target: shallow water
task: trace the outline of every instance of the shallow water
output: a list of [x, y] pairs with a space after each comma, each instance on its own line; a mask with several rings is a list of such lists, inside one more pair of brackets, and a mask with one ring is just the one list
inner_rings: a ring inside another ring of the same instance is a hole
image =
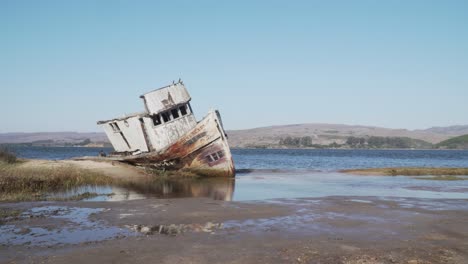
[[[366, 196], [389, 197], [428, 198], [461, 199], [468, 199], [468, 181], [441, 181], [425, 179], [416, 179], [416, 177], [398, 176], [358, 176], [332, 172], [330, 173], [319, 172], [303, 173], [298, 172], [266, 173], [250, 173], [237, 176], [235, 185], [236, 189], [233, 196], [233, 200], [241, 201], [250, 200], [260, 200], [282, 198], [318, 197], [335, 196]], [[467, 189], [461, 193], [459, 189]]]
[[[468, 199], [468, 181], [440, 181], [410, 177], [355, 176], [338, 173], [339, 169], [418, 166], [423, 167], [468, 167], [468, 150], [462, 150], [309, 150], [294, 149], [290, 150], [243, 149], [233, 149], [232, 151], [236, 167], [240, 171], [235, 179], [213, 179], [151, 182], [145, 185], [120, 188], [109, 186], [101, 187], [89, 186], [51, 195], [57, 197], [67, 197], [86, 192], [98, 193], [100, 196], [89, 199], [95, 201], [112, 201], [142, 199], [149, 197], [162, 198], [193, 197], [209, 197], [217, 200], [238, 201], [284, 198], [339, 196], [371, 196], [427, 198]], [[76, 156], [94, 156], [103, 148], [91, 148], [25, 147], [18, 147], [14, 149], [19, 156], [29, 158], [64, 159]]]
[[[13, 224], [8, 224], [0, 225], [0, 245], [15, 245], [28, 244], [46, 246], [61, 244], [76, 244], [115, 238], [121, 236], [129, 236], [134, 234], [130, 230], [124, 229], [114, 226], [110, 226], [100, 221], [91, 221], [89, 216], [103, 211], [103, 208], [87, 208], [75, 207], [53, 206], [43, 206], [33, 208], [21, 214], [19, 221]], [[31, 218], [47, 218], [49, 223], [45, 225], [38, 225], [29, 222]], [[59, 223], [64, 223], [61, 227]]]
[[398, 176], [358, 176], [332, 172], [300, 172], [296, 171], [266, 172], [261, 171], [257, 172], [241, 173], [234, 179], [208, 179], [169, 181], [159, 181], [146, 184], [141, 187], [124, 188], [108, 186], [103, 187], [95, 186], [90, 186], [52, 195], [56, 197], [67, 197], [86, 192], [93, 192], [101, 195], [87, 200], [92, 201], [118, 201], [151, 198], [209, 197], [216, 200], [235, 201], [263, 200], [285, 198], [319, 197], [334, 196], [362, 196], [420, 198], [443, 199], [468, 199], [468, 178], [464, 176], [467, 180], [453, 181], [445, 181], [425, 179], [420, 179], [416, 177]]
[[271, 169], [294, 170], [306, 170], [335, 171], [343, 169], [364, 168], [397, 167], [468, 167], [468, 150], [370, 150], [312, 149], [234, 149], [233, 153], [235, 164], [237, 169]]

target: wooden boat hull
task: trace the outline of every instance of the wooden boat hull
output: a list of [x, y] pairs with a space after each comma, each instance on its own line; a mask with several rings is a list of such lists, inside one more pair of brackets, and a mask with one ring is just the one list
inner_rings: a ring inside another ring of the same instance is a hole
[[153, 168], [167, 170], [188, 170], [204, 176], [221, 176], [232, 177], [236, 174], [232, 157], [220, 116], [218, 111], [211, 111], [204, 119], [197, 123], [195, 127], [176, 141], [176, 142], [160, 152], [152, 152], [123, 157], [122, 161], [135, 165], [152, 167]]

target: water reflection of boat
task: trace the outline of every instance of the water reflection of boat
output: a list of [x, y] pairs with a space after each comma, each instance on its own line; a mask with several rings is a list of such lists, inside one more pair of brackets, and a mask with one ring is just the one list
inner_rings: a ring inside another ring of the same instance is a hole
[[235, 179], [215, 178], [205, 178], [207, 179], [190, 180], [192, 179], [172, 180], [157, 180], [143, 184], [137, 183], [130, 184], [121, 190], [126, 192], [139, 194], [147, 197], [168, 198], [197, 197], [203, 197], [212, 198], [216, 200], [232, 201], [235, 185]]
[[86, 198], [87, 200], [100, 201], [116, 201], [135, 200], [149, 198], [173, 198], [196, 197], [203, 197], [210, 198], [217, 200], [231, 201], [233, 197], [235, 185], [235, 180], [231, 178], [221, 178], [216, 178], [167, 180], [159, 179], [148, 181], [137, 181], [129, 183], [125, 186], [99, 186], [89, 185], [73, 188], [59, 192], [50, 193], [48, 198], [54, 198], [65, 199], [75, 197], [86, 193], [97, 194], [97, 197]]
[[205, 118], [198, 122], [195, 117], [190, 104], [191, 98], [183, 83], [180, 81], [142, 95], [146, 111], [122, 117], [104, 121], [99, 121], [98, 124], [102, 126], [115, 150], [112, 159], [121, 161], [135, 165], [152, 167], [167, 170], [190, 170], [202, 175], [217, 176], [234, 176], [235, 171], [230, 150], [219, 112], [215, 110], [209, 112]]

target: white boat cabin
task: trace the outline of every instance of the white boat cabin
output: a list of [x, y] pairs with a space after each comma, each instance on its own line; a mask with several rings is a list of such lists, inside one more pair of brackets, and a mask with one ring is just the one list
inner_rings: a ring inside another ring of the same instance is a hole
[[103, 127], [116, 152], [128, 152], [135, 154], [152, 151], [159, 151], [169, 146], [186, 133], [196, 126], [197, 122], [191, 108], [190, 103], [191, 98], [182, 81], [172, 84], [147, 93], [141, 96], [143, 100], [146, 111], [144, 112], [110, 120], [103, 121], [99, 121], [98, 124]]

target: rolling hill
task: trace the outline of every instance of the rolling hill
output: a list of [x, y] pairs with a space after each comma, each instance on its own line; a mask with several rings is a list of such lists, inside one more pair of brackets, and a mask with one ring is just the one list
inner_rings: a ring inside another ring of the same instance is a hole
[[464, 134], [466, 135], [459, 136], [442, 141], [435, 145], [435, 147], [443, 149], [468, 149], [468, 134]]
[[[327, 145], [335, 143], [340, 144], [344, 144], [349, 137], [362, 137], [366, 138], [371, 137], [395, 137], [408, 138], [425, 141], [434, 144], [455, 136], [462, 135], [456, 133], [464, 133], [463, 129], [457, 130], [450, 127], [443, 128], [432, 128], [425, 130], [392, 129], [379, 127], [353, 125], [333, 124], [315, 124], [301, 124], [265, 127], [243, 130], [233, 130], [227, 131], [230, 144], [235, 147], [257, 147], [261, 146], [270, 147], [277, 145], [282, 138], [291, 137], [301, 137], [310, 136], [312, 140], [312, 144]], [[464, 126], [467, 130], [468, 126]]]
[[[436, 147], [445, 148], [450, 148], [454, 146], [468, 148], [468, 146], [461, 144], [459, 140], [466, 139], [463, 137], [451, 141], [447, 141], [448, 139], [468, 134], [468, 126], [433, 127], [428, 129], [420, 130], [394, 129], [380, 127], [336, 124], [309, 123], [311, 124], [302, 124], [282, 125], [240, 130], [228, 130], [229, 141], [231, 146], [235, 148], [258, 147], [289, 147], [286, 145], [281, 145], [280, 141], [284, 143], [289, 137], [293, 139], [305, 138], [310, 146], [319, 145], [325, 146], [334, 144], [339, 145], [346, 144], [350, 138], [357, 138], [365, 141], [366, 147], [369, 142], [373, 142], [382, 143], [371, 145], [379, 147], [388, 147], [390, 142], [416, 148], [429, 148], [434, 143]], [[60, 144], [76, 144], [88, 139], [92, 142], [97, 142], [101, 143], [108, 142], [106, 135], [100, 132], [83, 133], [75, 132], [42, 132], [40, 133], [0, 133], [0, 144], [13, 143], [53, 142], [55, 145]], [[356, 146], [350, 144], [351, 148]]]

